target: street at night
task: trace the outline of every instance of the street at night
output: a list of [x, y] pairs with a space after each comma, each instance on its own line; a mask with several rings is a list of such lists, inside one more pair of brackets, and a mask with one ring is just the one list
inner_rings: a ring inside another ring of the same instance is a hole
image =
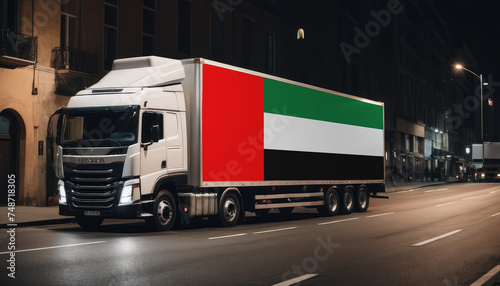
[[332, 0], [324, 1], [270, 0], [0, 0], [0, 285], [391, 285], [500, 286], [500, 57], [499, 0]]
[[[266, 217], [248, 216], [246, 223], [230, 228], [212, 227], [208, 221], [199, 221], [186, 228], [163, 232], [150, 232], [143, 222], [109, 220], [96, 232], [83, 231], [77, 224], [69, 224], [16, 228], [16, 279], [8, 281], [8, 285], [271, 285], [299, 277], [305, 278], [301, 285], [469, 285], [499, 264], [498, 252], [500, 248], [498, 233], [500, 225], [500, 185], [489, 183], [456, 183], [433, 186], [389, 194], [390, 200], [371, 199], [369, 212], [321, 218], [313, 209], [300, 209], [285, 220], [278, 212], [273, 211]], [[6, 249], [7, 233], [2, 229], [2, 249]], [[1, 284], [6, 286], [7, 272], [3, 266]], [[8, 259], [10, 252], [2, 252], [2, 260]]]

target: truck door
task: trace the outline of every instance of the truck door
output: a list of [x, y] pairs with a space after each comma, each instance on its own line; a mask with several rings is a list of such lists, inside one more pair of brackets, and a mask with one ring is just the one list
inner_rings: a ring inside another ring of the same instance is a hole
[[142, 114], [141, 135], [141, 194], [148, 194], [153, 192], [154, 184], [157, 179], [158, 178], [166, 173], [167, 160], [166, 155], [166, 142], [164, 134], [164, 116], [162, 112], [153, 112], [147, 111]]

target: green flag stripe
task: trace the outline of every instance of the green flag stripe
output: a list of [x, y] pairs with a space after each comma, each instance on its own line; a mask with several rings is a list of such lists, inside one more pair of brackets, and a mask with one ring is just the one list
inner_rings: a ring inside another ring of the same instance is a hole
[[379, 129], [383, 129], [383, 106], [316, 90], [307, 88], [278, 81], [264, 78], [264, 112], [317, 120], [346, 124]]

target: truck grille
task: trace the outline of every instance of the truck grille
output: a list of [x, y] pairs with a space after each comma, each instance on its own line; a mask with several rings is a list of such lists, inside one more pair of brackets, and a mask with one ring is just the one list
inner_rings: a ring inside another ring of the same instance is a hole
[[74, 209], [108, 210], [112, 210], [116, 205], [119, 200], [119, 196], [124, 183], [120, 181], [123, 169], [123, 162], [119, 160], [110, 163], [90, 164], [76, 164], [69, 162], [64, 162], [64, 171], [67, 184], [67, 191], [68, 201]]

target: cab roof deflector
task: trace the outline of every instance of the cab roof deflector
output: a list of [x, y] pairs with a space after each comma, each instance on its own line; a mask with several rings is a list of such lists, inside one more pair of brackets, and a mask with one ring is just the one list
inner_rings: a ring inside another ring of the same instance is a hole
[[147, 57], [142, 57], [123, 59], [118, 59], [113, 62], [113, 66], [111, 71], [97, 83], [90, 87], [90, 89], [117, 88], [134, 87], [151, 87], [169, 85], [176, 83], [180, 83], [185, 76], [184, 69], [181, 61], [153, 56], [145, 56]]

